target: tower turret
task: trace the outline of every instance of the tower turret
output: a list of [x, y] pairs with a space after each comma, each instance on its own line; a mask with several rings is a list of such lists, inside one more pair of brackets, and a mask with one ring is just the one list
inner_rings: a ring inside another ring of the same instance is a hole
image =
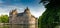
[[9, 16], [9, 21], [12, 25], [13, 22], [12, 22], [16, 17], [17, 13], [17, 9], [10, 11]]
[[17, 13], [17, 9], [13, 10], [10, 12], [10, 15], [16, 15]]
[[30, 11], [28, 7], [27, 7], [24, 12], [27, 14], [30, 14]]
[[27, 7], [24, 12], [26, 14], [23, 14], [30, 18], [31, 17], [31, 13], [28, 7]]

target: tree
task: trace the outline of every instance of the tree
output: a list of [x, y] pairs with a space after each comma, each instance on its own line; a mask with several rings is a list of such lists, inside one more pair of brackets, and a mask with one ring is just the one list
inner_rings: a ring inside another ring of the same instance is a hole
[[0, 22], [3, 23], [8, 23], [9, 21], [8, 15], [1, 15], [0, 18]]
[[[41, 18], [39, 18], [39, 22], [41, 23], [41, 26], [39, 27], [44, 28], [54, 28], [58, 25], [60, 25], [60, 2], [59, 4], [60, 1], [58, 0], [42, 0], [40, 1], [44, 4], [45, 8], [47, 8], [45, 12], [43, 13]], [[49, 2], [48, 3], [48, 4], [45, 3]]]

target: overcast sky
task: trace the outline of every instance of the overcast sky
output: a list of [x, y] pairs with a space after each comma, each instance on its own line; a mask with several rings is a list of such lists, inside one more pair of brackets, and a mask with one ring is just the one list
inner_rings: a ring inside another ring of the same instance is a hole
[[32, 15], [35, 15], [33, 16], [38, 17], [42, 15], [42, 14], [45, 10], [44, 6], [41, 4], [39, 4], [39, 1], [41, 0], [0, 0], [0, 15], [3, 14], [8, 14], [9, 16], [9, 12], [14, 9], [16, 8], [18, 12], [23, 12], [27, 6], [28, 6], [28, 7], [30, 10]]

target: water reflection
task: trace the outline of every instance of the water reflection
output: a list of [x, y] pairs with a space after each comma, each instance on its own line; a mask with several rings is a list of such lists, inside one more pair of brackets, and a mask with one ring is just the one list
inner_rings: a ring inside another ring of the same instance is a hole
[[4, 25], [0, 26], [0, 28], [34, 28], [34, 26], [32, 25]]

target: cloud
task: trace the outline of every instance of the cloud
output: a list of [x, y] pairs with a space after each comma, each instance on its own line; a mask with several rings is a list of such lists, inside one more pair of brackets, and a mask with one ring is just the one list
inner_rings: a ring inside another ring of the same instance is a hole
[[[19, 13], [23, 12], [25, 9], [26, 8], [22, 8], [17, 6], [8, 6], [6, 7], [2, 8], [4, 7], [0, 7], [0, 16], [1, 14], [5, 14], [9, 15], [9, 13], [10, 11], [15, 9], [16, 8]], [[36, 8], [39, 10], [30, 9], [32, 15], [35, 15], [33, 16], [38, 17], [42, 15], [42, 14], [45, 10], [41, 8]]]
[[9, 15], [9, 12], [15, 9], [16, 8], [19, 13], [24, 11], [24, 9], [20, 7], [14, 6], [6, 6], [4, 7], [0, 7], [0, 16], [1, 14], [5, 15], [5, 14]]
[[34, 16], [39, 18], [39, 16], [41, 16], [46, 9], [45, 10], [44, 6], [37, 6], [33, 7], [30, 7], [31, 12]]
[[0, 14], [4, 13], [2, 14], [8, 14], [10, 11], [15, 9], [16, 8], [19, 13], [24, 11], [26, 7], [27, 6], [28, 6], [32, 14], [36, 17], [38, 17], [42, 15], [42, 14], [45, 10], [45, 8], [41, 5], [40, 4], [38, 5], [34, 3], [35, 4], [29, 5], [30, 3], [27, 5], [17, 4], [11, 5], [7, 5], [3, 4], [5, 5], [0, 5]]
[[32, 15], [36, 17], [38, 17], [42, 14], [39, 12], [31, 12]]
[[35, 17], [39, 18], [39, 16], [41, 16], [45, 10], [41, 9], [41, 11], [39, 8], [39, 11], [31, 11], [31, 15], [32, 13]]
[[3, 3], [5, 3], [1, 0], [0, 0], [0, 4]]
[[0, 15], [9, 15], [9, 14], [6, 10], [6, 8], [0, 8]]

